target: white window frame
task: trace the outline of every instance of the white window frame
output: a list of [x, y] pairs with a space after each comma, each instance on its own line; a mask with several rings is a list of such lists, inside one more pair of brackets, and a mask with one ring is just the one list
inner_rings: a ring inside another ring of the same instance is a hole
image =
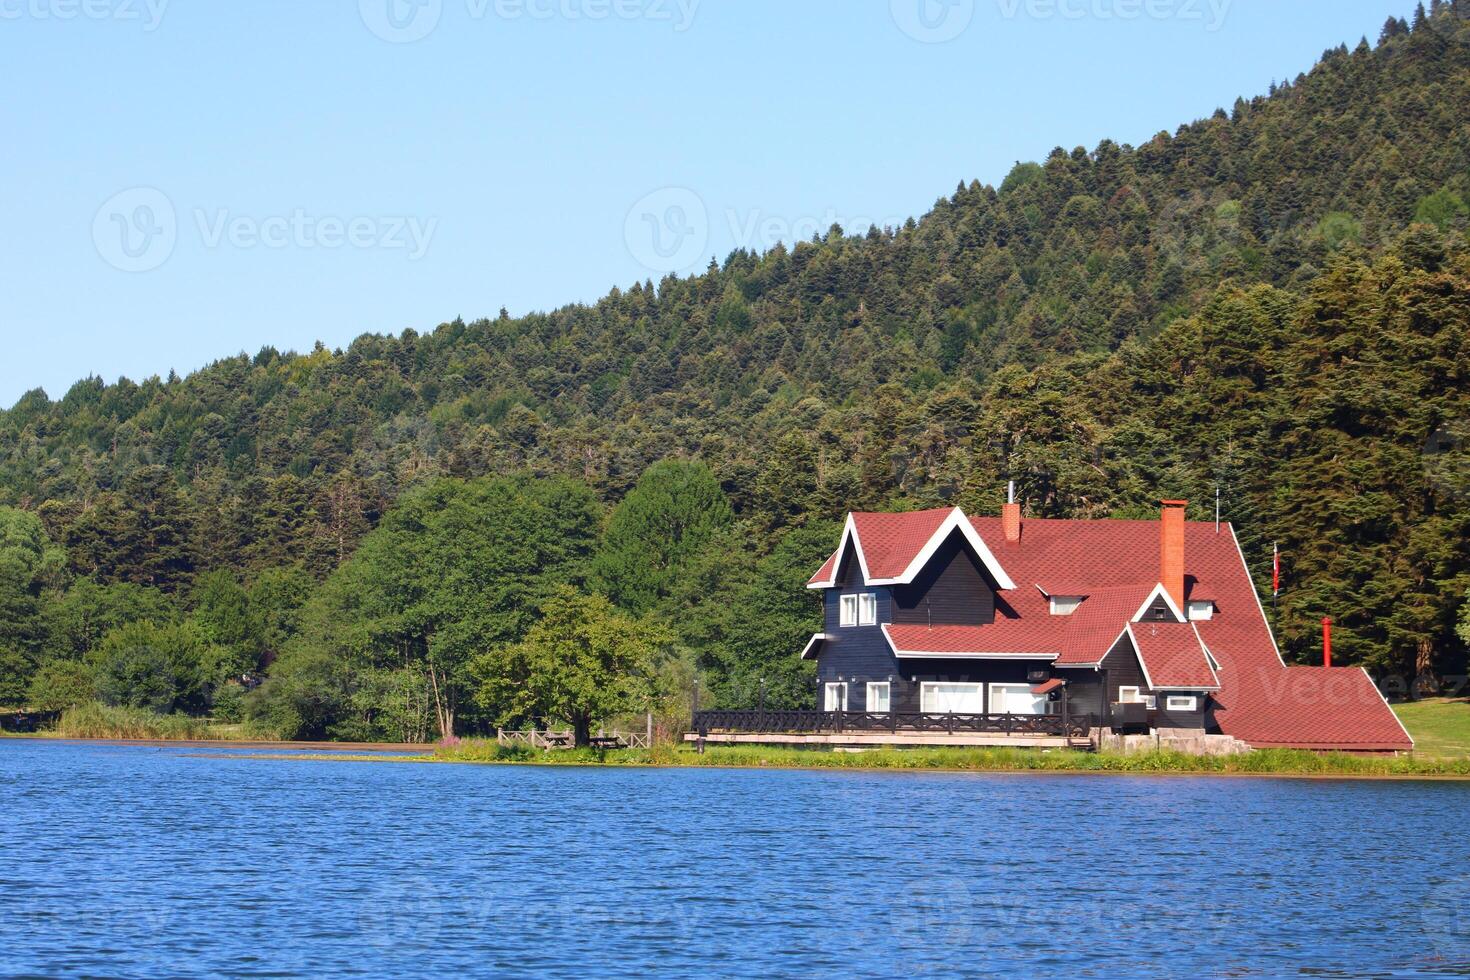
[[1120, 686], [1118, 697], [1119, 703], [1143, 703], [1150, 709], [1154, 709], [1156, 705], [1156, 695], [1143, 695], [1139, 686]]
[[877, 593], [868, 593], [860, 593], [858, 597], [858, 626], [864, 626], [877, 625]]
[[1030, 683], [1004, 682], [992, 682], [988, 685], [987, 698], [987, 706], [991, 714], [1001, 714], [1013, 712], [1003, 712], [995, 710], [997, 689], [1024, 689], [1027, 695], [1040, 703], [1042, 708], [1041, 712], [1020, 713], [1016, 714], [1044, 715], [1052, 712], [1049, 699], [1031, 693], [1031, 687]]
[[[961, 712], [930, 710], [929, 701], [938, 687], [960, 686], [977, 689], [975, 693], [980, 694], [983, 711], [984, 697], [984, 684], [977, 682], [926, 681], [920, 683], [921, 705], [921, 712], [928, 714], [943, 714], [966, 713], [970, 712]], [[981, 713], [977, 709], [976, 714]]]
[[[844, 712], [848, 710], [848, 684], [844, 682], [826, 682], [824, 686], [824, 711], [839, 711]], [[834, 699], [838, 704], [833, 706]], [[834, 692], [838, 697], [833, 698]]]
[[[891, 692], [891, 682], [868, 682], [866, 686], [866, 698], [865, 705], [867, 713], [880, 714], [890, 714], [892, 709]], [[884, 705], [881, 709], [875, 707], [875, 696], [880, 690]]]
[[1204, 621], [1213, 619], [1214, 602], [1205, 600], [1195, 600], [1187, 603], [1187, 618], [1191, 621]]
[[1198, 710], [1198, 697], [1193, 695], [1167, 695], [1164, 708], [1169, 711], [1183, 711], [1192, 712]]
[[858, 595], [854, 592], [839, 596], [839, 626], [844, 628], [858, 626], [859, 610]]

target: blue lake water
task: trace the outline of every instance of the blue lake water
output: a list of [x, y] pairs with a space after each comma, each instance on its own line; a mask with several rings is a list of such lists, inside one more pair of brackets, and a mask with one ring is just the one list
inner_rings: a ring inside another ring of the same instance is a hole
[[176, 975], [894, 976], [1470, 976], [1470, 784], [1454, 783], [710, 770], [573, 769], [222, 758], [209, 751], [0, 740], [0, 975]]

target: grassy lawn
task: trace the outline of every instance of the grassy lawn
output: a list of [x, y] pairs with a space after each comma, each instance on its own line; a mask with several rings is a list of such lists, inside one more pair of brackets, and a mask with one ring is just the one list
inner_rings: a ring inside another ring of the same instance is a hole
[[1416, 754], [1427, 757], [1442, 758], [1470, 758], [1470, 699], [1427, 698], [1418, 701], [1395, 704], [1393, 708], [1415, 741]]
[[952, 770], [1004, 772], [1080, 772], [1353, 776], [1470, 776], [1470, 753], [1459, 757], [1382, 757], [1269, 749], [1238, 756], [1204, 757], [1165, 751], [1124, 755], [1118, 754], [1000, 748], [909, 748], [847, 753], [774, 746], [710, 746], [702, 756], [687, 746], [658, 746], [651, 750], [600, 751], [585, 749], [546, 752], [485, 741], [465, 741], [453, 746], [440, 746], [433, 755], [412, 761], [439, 762], [524, 763], [544, 765], [627, 765], [656, 766], [857, 769]]

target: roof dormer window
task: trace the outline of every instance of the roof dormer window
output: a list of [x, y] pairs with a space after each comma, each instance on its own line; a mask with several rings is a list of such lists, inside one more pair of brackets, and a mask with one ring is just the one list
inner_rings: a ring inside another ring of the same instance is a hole
[[1049, 606], [1051, 615], [1058, 616], [1068, 616], [1075, 612], [1086, 596], [1069, 596], [1055, 595], [1049, 597]]
[[1208, 620], [1212, 619], [1214, 611], [1214, 602], [1210, 600], [1192, 600], [1187, 603], [1187, 615], [1189, 620], [1194, 621]]

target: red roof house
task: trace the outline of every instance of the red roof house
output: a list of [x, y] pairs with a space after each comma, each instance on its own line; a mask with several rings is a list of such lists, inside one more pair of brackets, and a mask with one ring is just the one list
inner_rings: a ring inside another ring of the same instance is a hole
[[850, 513], [837, 548], [807, 585], [824, 593], [826, 624], [801, 653], [817, 662], [820, 710], [863, 717], [876, 726], [886, 714], [896, 731], [898, 719], [971, 719], [978, 726], [1026, 724], [1038, 731], [1061, 711], [1094, 724], [1178, 735], [1223, 734], [1252, 745], [1379, 752], [1411, 750], [1412, 741], [1363, 669], [1285, 665], [1279, 652], [1231, 525], [1185, 521], [1183, 501], [1164, 501], [1160, 521], [1021, 519], [1019, 504], [1009, 503], [1000, 517], [967, 517], [958, 507], [909, 513]]

